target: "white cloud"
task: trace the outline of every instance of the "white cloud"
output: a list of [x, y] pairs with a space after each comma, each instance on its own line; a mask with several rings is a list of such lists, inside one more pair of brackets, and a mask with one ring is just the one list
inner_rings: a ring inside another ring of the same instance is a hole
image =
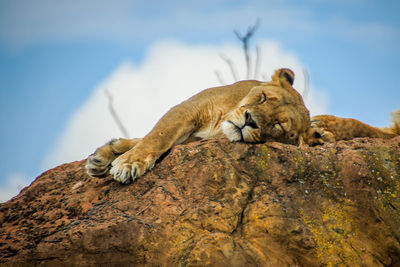
[[13, 173], [9, 175], [8, 176], [0, 188], [0, 203], [5, 202], [12, 198], [14, 196], [18, 194], [22, 189], [28, 185], [29, 185], [30, 181], [25, 174], [21, 173]]
[[[214, 72], [219, 69], [227, 83], [233, 82], [228, 66], [219, 56], [220, 51], [230, 58], [236, 63], [237, 70], [243, 80], [245, 71], [244, 57], [241, 49], [238, 45], [226, 44], [217, 46], [207, 45], [192, 46], [174, 41], [165, 41], [154, 44], [148, 51], [142, 63], [136, 66], [129, 62], [123, 63], [95, 88], [93, 92], [84, 105], [73, 114], [57, 144], [45, 159], [43, 165], [45, 169], [67, 162], [85, 158], [99, 146], [111, 139], [117, 137], [121, 137], [121, 133], [112, 118], [108, 110], [108, 101], [104, 92], [106, 89], [113, 95], [115, 108], [131, 137], [141, 137], [151, 130], [160, 117], [173, 106], [179, 103], [203, 89], [220, 85]], [[294, 54], [283, 50], [277, 42], [263, 41], [260, 45], [262, 52], [262, 59], [261, 70], [268, 80], [275, 69], [282, 67], [288, 67], [294, 70], [297, 75], [295, 86], [302, 92], [304, 81], [302, 74], [302, 64]], [[311, 90], [308, 103], [312, 110], [322, 113], [326, 111], [326, 99], [320, 94], [316, 94]]]

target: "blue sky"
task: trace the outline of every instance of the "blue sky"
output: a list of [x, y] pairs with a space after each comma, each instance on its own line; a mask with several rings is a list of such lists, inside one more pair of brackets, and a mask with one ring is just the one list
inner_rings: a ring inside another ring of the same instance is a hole
[[[244, 32], [248, 26], [254, 24], [257, 17], [261, 18], [261, 26], [252, 40], [253, 45], [266, 40], [277, 43], [281, 49], [292, 55], [308, 70], [313, 88], [327, 98], [326, 112], [340, 116], [356, 118], [376, 126], [384, 126], [390, 123], [390, 112], [400, 108], [400, 90], [397, 79], [399, 71], [400, 51], [400, 5], [398, 1], [344, 0], [310, 0], [230, 1], [226, 0], [184, 1], [136, 1], [118, 0], [114, 1], [96, 0], [75, 1], [27, 0], [0, 0], [0, 115], [1, 131], [0, 146], [2, 150], [0, 158], [0, 194], [6, 195], [12, 188], [24, 186], [45, 170], [44, 160], [55, 148], [70, 125], [72, 119], [87, 103], [98, 87], [126, 62], [132, 64], [132, 74], [152, 58], [158, 44], [168, 41], [184, 44], [185, 49], [202, 46], [221, 47], [225, 44], [239, 45], [233, 33], [234, 29]], [[161, 62], [173, 68], [176, 62]]]

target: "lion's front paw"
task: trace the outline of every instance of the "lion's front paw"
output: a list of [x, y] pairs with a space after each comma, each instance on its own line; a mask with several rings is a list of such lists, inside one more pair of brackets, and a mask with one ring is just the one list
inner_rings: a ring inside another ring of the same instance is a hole
[[115, 155], [111, 153], [104, 153], [104, 151], [96, 151], [96, 152], [88, 157], [85, 167], [86, 167], [87, 172], [90, 176], [97, 177], [103, 177], [107, 175], [108, 175], [108, 171], [111, 166], [111, 162], [115, 159]]
[[116, 159], [112, 162], [112, 167], [110, 171], [110, 172], [114, 177], [115, 180], [121, 183], [127, 184], [134, 181], [137, 178], [143, 175], [148, 168], [147, 164], [144, 162], [140, 160], [130, 160], [129, 157], [124, 157], [124, 154]]

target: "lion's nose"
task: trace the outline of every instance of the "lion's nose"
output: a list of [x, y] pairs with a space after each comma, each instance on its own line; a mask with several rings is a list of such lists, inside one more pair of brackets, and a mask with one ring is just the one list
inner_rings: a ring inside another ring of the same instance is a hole
[[245, 123], [243, 127], [248, 126], [254, 129], [257, 129], [258, 127], [257, 123], [254, 121], [251, 115], [248, 111], [245, 111], [245, 115], [244, 113], [245, 119]]

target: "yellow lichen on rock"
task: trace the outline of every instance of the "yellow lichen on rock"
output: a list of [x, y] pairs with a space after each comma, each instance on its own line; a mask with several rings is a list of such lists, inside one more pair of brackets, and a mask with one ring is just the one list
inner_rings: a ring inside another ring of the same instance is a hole
[[303, 221], [307, 226], [315, 241], [315, 253], [320, 262], [320, 264], [330, 266], [337, 266], [339, 265], [350, 266], [354, 259], [358, 257], [359, 252], [355, 248], [357, 233], [353, 220], [349, 214], [349, 209], [354, 203], [348, 199], [342, 199], [337, 202], [330, 200], [322, 205], [321, 214], [307, 214], [304, 210], [300, 211], [300, 215]]

